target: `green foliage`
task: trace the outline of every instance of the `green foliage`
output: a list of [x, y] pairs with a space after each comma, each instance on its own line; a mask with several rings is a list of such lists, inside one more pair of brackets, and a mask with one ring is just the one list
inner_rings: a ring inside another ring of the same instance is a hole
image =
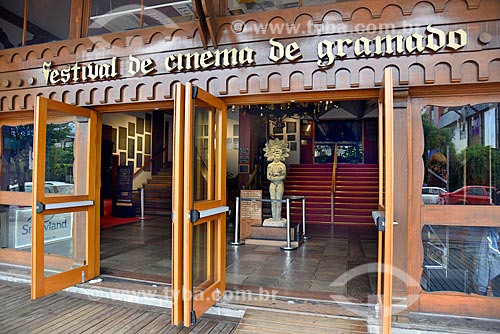
[[[29, 165], [30, 155], [33, 151], [34, 137], [34, 129], [33, 125], [21, 125], [17, 126], [2, 126], [3, 148], [4, 157], [8, 162], [9, 171], [8, 176], [8, 183], [11, 184], [19, 183], [20, 191], [24, 191], [24, 183], [32, 181], [32, 172]], [[74, 123], [66, 123], [62, 124], [47, 124], [46, 161], [46, 180], [54, 180], [65, 181], [67, 175], [72, 172], [73, 160], [73, 147], [66, 148], [62, 148], [64, 140], [73, 140], [74, 128]]]
[[[500, 149], [493, 149], [489, 146], [477, 145], [470, 146], [460, 152], [457, 153], [454, 145], [452, 141], [453, 138], [451, 129], [438, 129], [427, 119], [426, 115], [422, 115], [422, 121], [425, 141], [423, 158], [426, 168], [426, 179], [424, 182], [429, 183], [431, 177], [427, 170], [429, 168], [436, 172], [437, 169], [445, 167], [446, 162], [435, 159], [430, 162], [426, 152], [436, 149], [446, 155], [446, 147], [449, 146], [449, 157], [447, 157], [449, 166], [449, 173], [448, 178], [450, 191], [454, 191], [464, 185], [464, 167], [466, 171], [466, 184], [471, 185], [490, 185], [490, 175], [491, 177], [491, 185], [500, 188]], [[441, 164], [445, 166], [436, 166], [436, 164]], [[490, 162], [490, 150], [491, 152], [491, 165]]]

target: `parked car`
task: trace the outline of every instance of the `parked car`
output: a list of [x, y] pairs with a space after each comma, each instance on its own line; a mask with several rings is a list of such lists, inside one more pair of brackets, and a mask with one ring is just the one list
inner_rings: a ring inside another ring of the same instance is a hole
[[442, 204], [459, 205], [493, 205], [493, 197], [495, 193], [495, 188], [490, 186], [485, 186], [473, 185], [463, 187], [453, 192], [447, 192], [440, 195], [440, 200]]
[[[46, 181], [44, 186], [45, 188], [45, 193], [71, 194], [74, 194], [74, 185], [68, 183], [57, 181]], [[25, 182], [25, 192], [32, 192], [32, 182]], [[13, 191], [18, 192], [19, 190], [19, 184], [9, 185], [9, 191]]]
[[423, 186], [422, 189], [422, 197], [424, 204], [441, 204], [439, 200], [440, 200], [440, 195], [446, 193], [446, 190], [442, 188], [438, 187], [427, 186]]

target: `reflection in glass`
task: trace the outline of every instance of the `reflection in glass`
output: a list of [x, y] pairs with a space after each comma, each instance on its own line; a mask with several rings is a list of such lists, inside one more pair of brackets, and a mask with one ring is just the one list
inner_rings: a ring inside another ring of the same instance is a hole
[[215, 264], [216, 258], [214, 255], [214, 246], [217, 241], [210, 240], [215, 234], [215, 221], [211, 221], [207, 223], [194, 226], [193, 231], [193, 285], [194, 291], [201, 290], [209, 286], [215, 282]]
[[215, 198], [215, 166], [216, 160], [215, 130], [214, 126], [215, 122], [215, 112], [207, 108], [197, 107], [195, 112], [194, 135], [194, 181], [194, 200], [211, 200]]
[[466, 293], [473, 293], [487, 296], [500, 297], [500, 269], [499, 232], [498, 227], [485, 227], [425, 225], [422, 231], [422, 237], [424, 252], [423, 270], [421, 280], [421, 285], [424, 291], [454, 291]]
[[44, 216], [44, 259], [45, 277], [49, 276], [81, 266], [85, 265], [86, 261], [86, 243], [87, 237], [86, 233], [87, 219], [87, 211], [81, 212], [70, 212], [59, 214], [50, 214]]
[[34, 129], [33, 124], [25, 124], [27, 125], [9, 126], [1, 126], [2, 142], [2, 162], [1, 185], [1, 190], [5, 190], [25, 192], [31, 192], [32, 173], [33, 165], [33, 141]]
[[[29, 45], [67, 39], [69, 34], [71, 7], [71, 1], [63, 0], [27, 0], [27, 19], [25, 45]], [[25, 1], [0, 0], [0, 11], [3, 15], [0, 19], [0, 49], [5, 49], [22, 46], [22, 40], [25, 9]]]
[[[166, 25], [189, 21], [194, 19], [194, 15], [191, 0], [171, 0], [167, 1], [161, 0], [145, 0], [142, 9], [140, 0], [134, 0], [122, 1], [119, 3], [113, 3], [106, 0], [92, 0], [92, 4], [89, 31], [89, 35], [93, 36], [108, 33], [129, 30], [161, 25]], [[141, 24], [141, 14], [142, 16], [142, 27]]]
[[87, 184], [88, 138], [89, 128], [87, 119], [82, 117], [68, 116], [61, 117], [61, 115], [49, 111], [48, 115], [46, 142], [46, 157], [45, 192], [54, 195], [64, 195], [73, 194], [80, 195], [87, 194]]
[[[470, 205], [500, 205], [500, 142], [499, 103], [485, 103], [481, 104], [452, 107], [427, 106], [422, 109], [422, 120], [425, 144], [423, 157], [425, 169], [424, 184], [422, 190], [422, 196], [425, 204]], [[429, 194], [431, 187], [433, 193]]]
[[122, 31], [140, 28], [140, 24], [141, 0], [131, 0], [118, 2], [114, 2], [105, 0], [92, 0], [91, 5], [91, 10], [88, 35], [91, 36], [113, 32]]

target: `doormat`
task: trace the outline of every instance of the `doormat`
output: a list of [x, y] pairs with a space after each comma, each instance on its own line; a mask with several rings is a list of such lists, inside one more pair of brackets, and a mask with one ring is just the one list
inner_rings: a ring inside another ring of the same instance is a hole
[[105, 199], [104, 202], [104, 214], [101, 218], [100, 221], [100, 225], [101, 229], [109, 228], [115, 226], [132, 223], [142, 221], [137, 217], [124, 218], [114, 217], [112, 215], [112, 200], [110, 199]]

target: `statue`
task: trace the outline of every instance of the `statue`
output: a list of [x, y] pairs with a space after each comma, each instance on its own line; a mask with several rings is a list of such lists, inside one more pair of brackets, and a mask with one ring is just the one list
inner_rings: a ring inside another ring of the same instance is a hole
[[[284, 180], [286, 177], [286, 167], [283, 162], [289, 155], [290, 150], [289, 149], [284, 141], [279, 139], [274, 139], [267, 142], [264, 149], [265, 153], [264, 155], [270, 163], [267, 168], [267, 177], [271, 182], [269, 189], [271, 200], [282, 200], [284, 191]], [[282, 227], [286, 226], [286, 219], [281, 218], [281, 214], [282, 202], [271, 202], [272, 218], [265, 219], [262, 226], [275, 226]]]

